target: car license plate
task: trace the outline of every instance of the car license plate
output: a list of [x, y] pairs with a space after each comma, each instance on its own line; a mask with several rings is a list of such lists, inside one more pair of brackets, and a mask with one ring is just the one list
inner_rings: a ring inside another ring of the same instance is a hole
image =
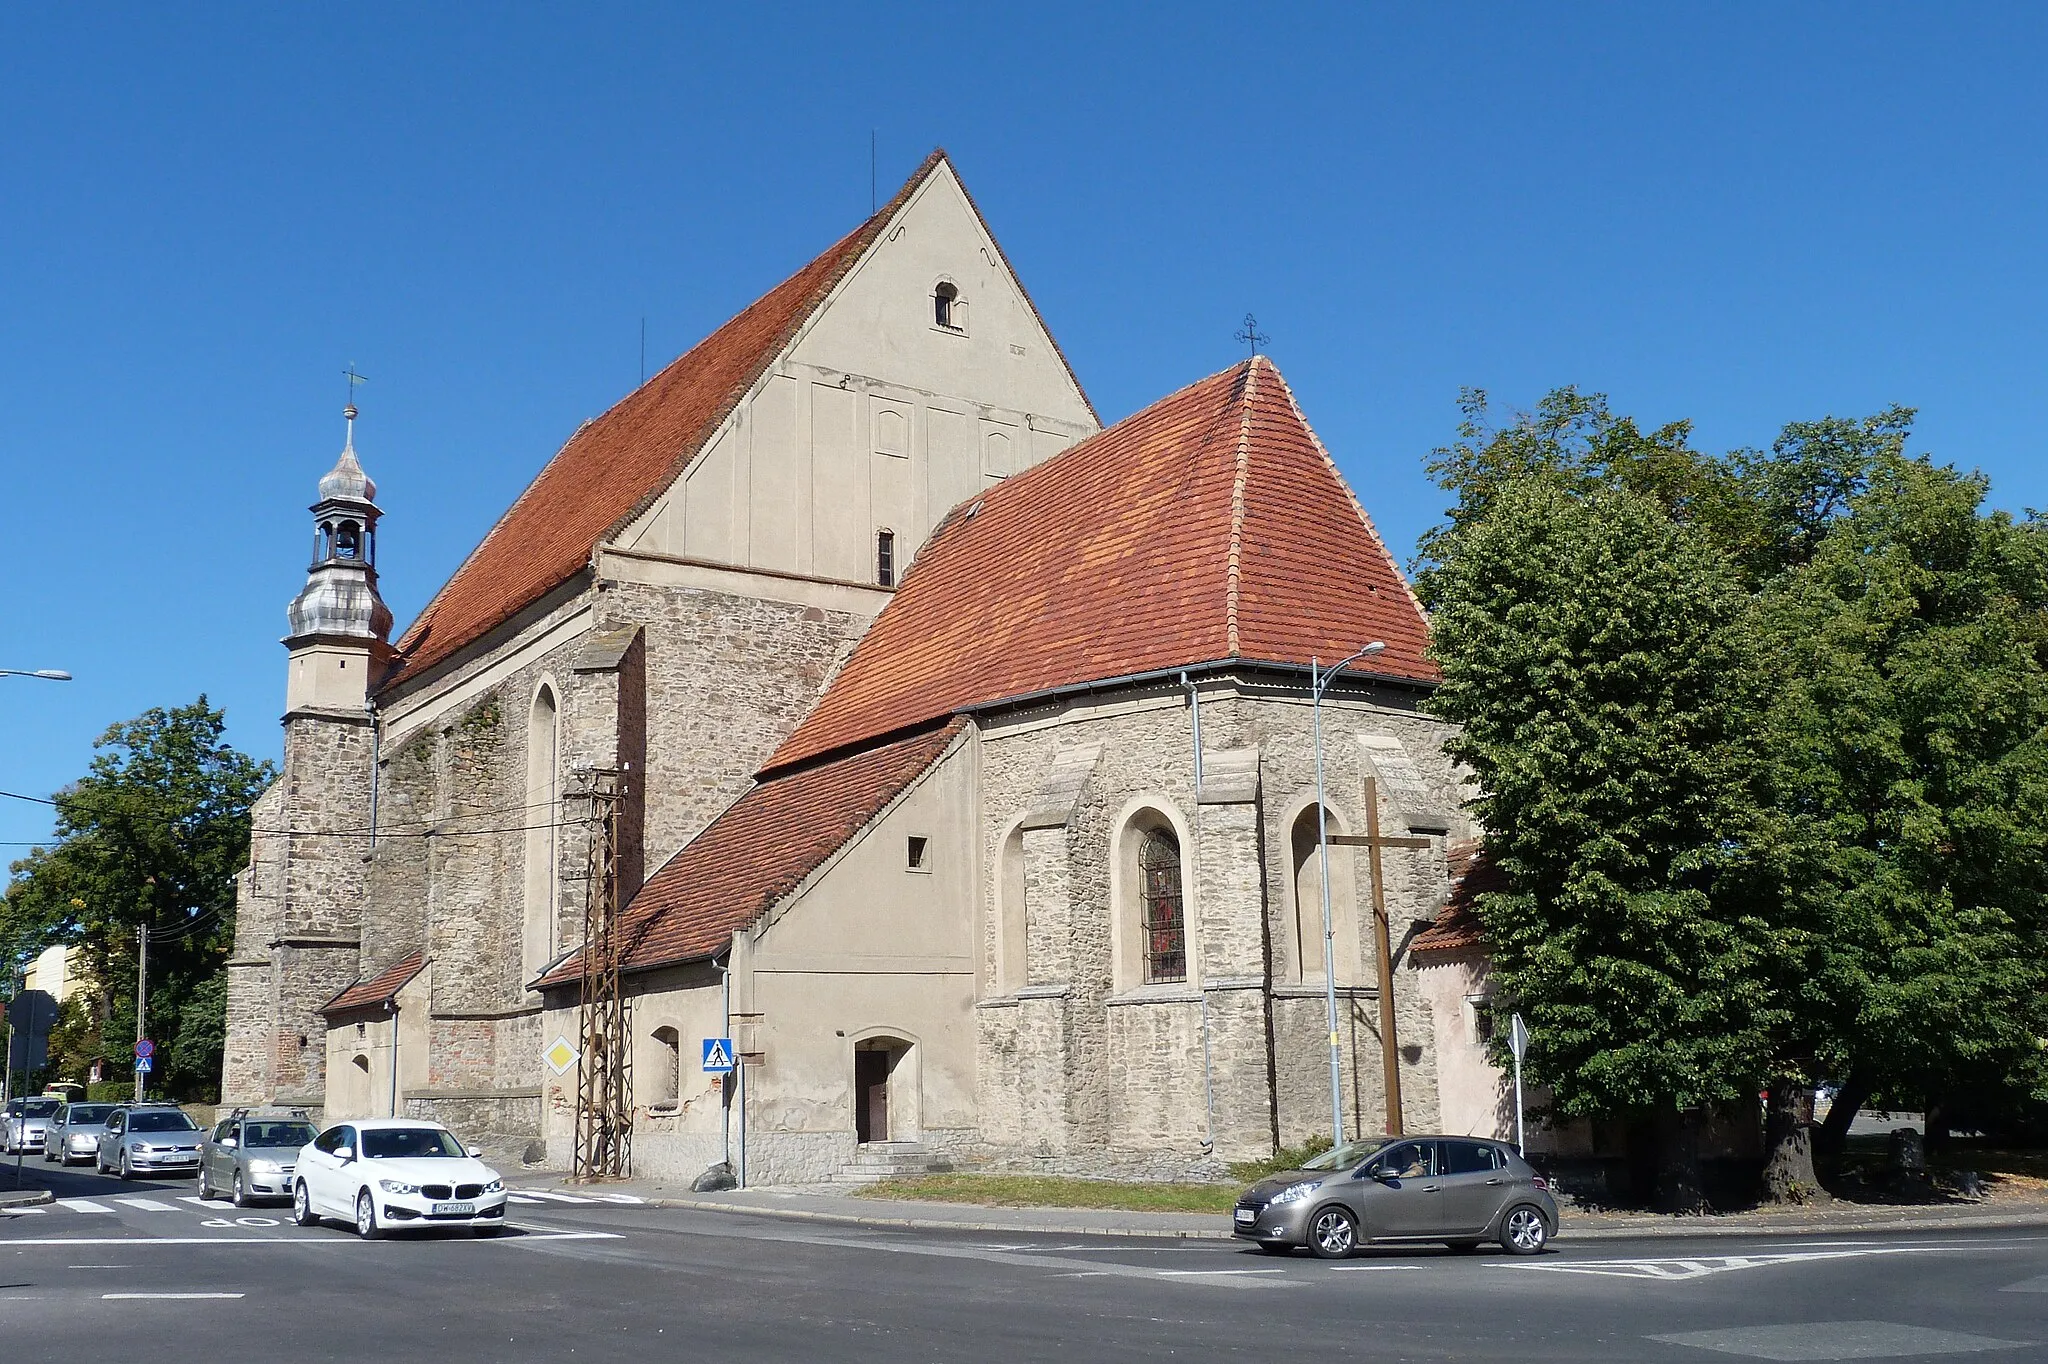
[[1256, 1221], [1257, 1214], [1255, 1210], [1246, 1208], [1236, 1208], [1234, 1212], [1235, 1221], [1240, 1224], [1249, 1224]]
[[432, 1214], [437, 1215], [462, 1215], [473, 1216], [475, 1212], [475, 1204], [471, 1202], [437, 1202], [432, 1205]]
[[166, 1163], [179, 1164], [191, 1164], [197, 1162], [197, 1155], [188, 1153], [175, 1153], [162, 1158]]

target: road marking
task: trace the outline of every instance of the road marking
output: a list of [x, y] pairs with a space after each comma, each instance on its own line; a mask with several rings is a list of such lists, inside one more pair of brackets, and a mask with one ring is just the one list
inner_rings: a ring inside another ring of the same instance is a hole
[[1647, 1259], [1496, 1263], [1492, 1267], [1623, 1278], [1684, 1281], [1727, 1272], [1773, 1267], [1785, 1264], [1902, 1254], [1935, 1253], [1969, 1248], [1964, 1246], [1928, 1246], [1882, 1247], [1866, 1246], [1855, 1250], [1811, 1251], [1730, 1256], [1670, 1257]]
[[123, 1196], [114, 1198], [115, 1202], [144, 1211], [177, 1211], [173, 1205], [149, 1198], [137, 1196]]
[[113, 1210], [104, 1204], [85, 1198], [66, 1198], [56, 1200], [57, 1205], [72, 1211], [91, 1213], [111, 1213]]
[[239, 1292], [192, 1292], [188, 1293], [166, 1292], [138, 1292], [134, 1293], [106, 1293], [101, 1295], [102, 1300], [112, 1301], [121, 1300], [201, 1300], [242, 1299], [245, 1295]]
[[15, 1216], [24, 1216], [43, 1215], [48, 1211], [46, 1207], [36, 1206], [21, 1206], [12, 1208], [0, 1209], [0, 1214]]
[[535, 1196], [518, 1193], [508, 1194], [508, 1201], [523, 1204], [534, 1205], [543, 1203], [545, 1200]]
[[1330, 1272], [1387, 1272], [1420, 1271], [1423, 1266], [1411, 1265], [1342, 1265], [1330, 1267]]
[[[112, 1246], [131, 1248], [161, 1246], [271, 1245], [338, 1246], [358, 1244], [354, 1237], [334, 1236], [265, 1236], [157, 1237], [153, 1236], [12, 1238], [0, 1239], [0, 1248], [42, 1246], [61, 1247]], [[472, 1239], [451, 1239], [440, 1244], [509, 1245], [542, 1241], [624, 1239], [624, 1234], [592, 1231], [528, 1231], [522, 1236]]]
[[595, 1202], [594, 1198], [543, 1190], [531, 1190], [530, 1193], [537, 1198], [575, 1204], [587, 1204]]
[[211, 1201], [195, 1195], [179, 1196], [178, 1201], [190, 1205], [203, 1208], [211, 1206]]
[[1151, 1272], [1160, 1277], [1213, 1277], [1217, 1276], [1282, 1274], [1284, 1270], [1276, 1268], [1266, 1269], [1189, 1270], [1155, 1270]]

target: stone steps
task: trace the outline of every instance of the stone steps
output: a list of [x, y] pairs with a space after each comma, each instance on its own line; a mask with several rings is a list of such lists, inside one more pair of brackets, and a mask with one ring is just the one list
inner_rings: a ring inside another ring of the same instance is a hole
[[884, 1179], [950, 1171], [954, 1167], [950, 1159], [917, 1142], [875, 1142], [857, 1146], [854, 1160], [840, 1168], [831, 1178], [830, 1183], [860, 1186], [874, 1183]]

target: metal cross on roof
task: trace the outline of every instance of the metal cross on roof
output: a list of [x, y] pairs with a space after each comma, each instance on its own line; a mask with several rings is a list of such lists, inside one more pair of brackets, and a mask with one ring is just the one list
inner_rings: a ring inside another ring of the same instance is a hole
[[352, 361], [344, 372], [348, 388], [348, 399], [345, 409], [345, 416], [351, 424], [358, 413], [353, 400], [353, 394], [356, 387], [368, 379], [355, 371]]
[[1244, 317], [1242, 328], [1234, 335], [1234, 339], [1247, 345], [1253, 355], [1258, 352], [1259, 347], [1270, 340], [1270, 336], [1259, 331], [1253, 314], [1249, 312]]

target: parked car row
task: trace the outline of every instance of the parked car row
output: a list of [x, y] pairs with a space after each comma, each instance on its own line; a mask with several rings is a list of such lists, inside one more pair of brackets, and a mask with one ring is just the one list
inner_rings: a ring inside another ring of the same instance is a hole
[[7, 1116], [24, 1134], [19, 1138], [53, 1164], [90, 1159], [100, 1173], [132, 1179], [151, 1174], [196, 1174], [201, 1198], [227, 1198], [244, 1208], [260, 1200], [291, 1200], [295, 1221], [307, 1227], [329, 1217], [347, 1221], [366, 1238], [396, 1227], [455, 1227], [490, 1236], [503, 1227], [507, 1199], [503, 1179], [448, 1129], [436, 1123], [401, 1118], [348, 1121], [318, 1131], [301, 1110], [236, 1110], [208, 1131], [176, 1105], [81, 1103], [31, 1100], [9, 1103]]
[[53, 1097], [39, 1096], [19, 1098], [8, 1101], [4, 1111], [4, 1123], [0, 1123], [0, 1150], [9, 1155], [44, 1150], [50, 1121], [62, 1105], [62, 1100]]

